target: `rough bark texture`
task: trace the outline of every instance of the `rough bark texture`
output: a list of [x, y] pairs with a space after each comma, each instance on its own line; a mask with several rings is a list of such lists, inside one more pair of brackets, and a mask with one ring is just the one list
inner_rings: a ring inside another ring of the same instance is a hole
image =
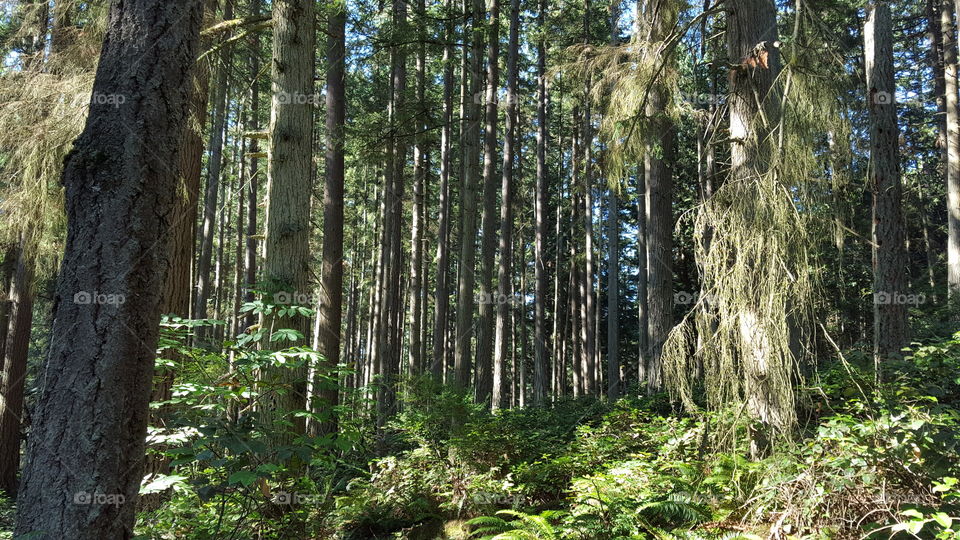
[[[190, 318], [191, 300], [191, 263], [195, 254], [196, 227], [204, 145], [203, 133], [207, 115], [210, 67], [207, 62], [194, 62], [191, 67], [190, 79], [193, 89], [190, 99], [187, 121], [184, 127], [177, 159], [180, 181], [170, 233], [170, 267], [167, 273], [161, 295], [161, 313], [186, 318]], [[151, 397], [152, 403], [170, 400], [175, 373], [173, 369], [166, 369], [156, 374]], [[157, 453], [147, 454], [144, 476], [168, 473], [168, 459]], [[139, 509], [144, 511], [158, 508], [163, 499], [161, 493], [141, 497]], [[157, 427], [163, 426], [169, 410], [165, 407], [151, 411], [150, 425]], [[213, 20], [216, 7], [216, 0], [205, 0], [205, 27]], [[158, 450], [152, 441], [147, 440], [148, 447]]]
[[31, 431], [19, 497], [15, 537], [32, 533], [40, 539], [130, 539], [133, 534], [134, 511], [140, 483], [163, 281], [169, 264], [168, 241], [176, 203], [177, 173], [169, 164], [176, 162], [190, 95], [189, 68], [196, 54], [202, 15], [202, 0], [173, 0], [161, 3], [147, 0], [130, 0], [113, 5], [94, 86], [94, 93], [127, 97], [123, 106], [92, 106], [85, 128], [65, 162], [63, 176], [68, 224], [66, 247], [56, 295], [51, 346]]
[[[274, 36], [272, 62], [272, 99], [268, 161], [268, 200], [264, 274], [268, 289], [274, 293], [274, 302], [303, 304], [302, 298], [309, 296], [310, 286], [309, 252], [310, 216], [313, 171], [312, 162], [312, 126], [314, 103], [314, 2], [306, 0], [278, 0], [273, 3]], [[291, 411], [306, 409], [307, 367], [278, 366], [267, 369], [264, 376], [270, 386], [284, 388], [285, 392], [270, 392], [265, 410], [276, 418]], [[273, 328], [292, 328], [304, 335], [305, 340], [279, 342], [280, 347], [308, 343], [310, 320], [306, 317], [299, 316], [271, 321]], [[291, 418], [294, 433], [304, 433], [303, 418]], [[287, 437], [278, 437], [278, 445], [290, 441]]]
[[[344, 156], [345, 82], [344, 77], [346, 8], [333, 11], [329, 16], [327, 30], [328, 39], [327, 44], [326, 147], [326, 169], [324, 195], [324, 223], [322, 257], [322, 277], [319, 332], [318, 337], [324, 367], [328, 371], [336, 367], [340, 359], [343, 288], [344, 196]], [[338, 397], [337, 386], [330, 382], [321, 383], [319, 395], [322, 407], [326, 407], [332, 421], [321, 424], [320, 432], [327, 433], [335, 431], [336, 427], [332, 409], [337, 403]]]
[[899, 156], [899, 132], [897, 122], [895, 100], [895, 76], [893, 62], [893, 32], [889, 3], [868, 4], [864, 32], [865, 69], [867, 85], [867, 101], [870, 126], [870, 163], [869, 176], [872, 188], [873, 208], [874, 330], [874, 356], [878, 366], [885, 360], [900, 357], [901, 348], [906, 345], [906, 304], [899, 298], [906, 293], [906, 269], [905, 234], [901, 201], [901, 187]]

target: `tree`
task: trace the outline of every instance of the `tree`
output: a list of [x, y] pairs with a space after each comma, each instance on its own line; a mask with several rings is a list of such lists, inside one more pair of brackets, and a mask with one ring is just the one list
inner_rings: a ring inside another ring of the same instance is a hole
[[[905, 235], [902, 210], [899, 153], [899, 132], [897, 121], [895, 98], [895, 77], [893, 63], [893, 32], [889, 3], [881, 1], [867, 5], [867, 17], [864, 24], [864, 47], [868, 113], [870, 124], [870, 177], [873, 197], [872, 220], [874, 282], [874, 356], [879, 372], [881, 363], [885, 360], [901, 357], [901, 348], [906, 345], [906, 305], [897, 298], [906, 293], [906, 256], [904, 242]], [[955, 70], [947, 78], [955, 77]], [[947, 61], [953, 59], [948, 52]]]
[[[440, 185], [439, 192], [439, 219], [437, 237], [437, 267], [432, 360], [431, 372], [435, 380], [440, 380], [444, 368], [446, 364], [447, 350], [448, 313], [450, 305], [450, 300], [448, 280], [450, 273], [450, 224], [451, 204], [450, 181], [453, 110], [453, 32], [452, 23], [449, 19], [444, 26], [445, 41], [443, 57], [443, 119], [441, 131]], [[445, 6], [449, 12], [452, 7], [452, 0], [447, 0]]]
[[[958, 69], [957, 60], [958, 48], [954, 20], [954, 3], [949, 0], [942, 0], [940, 4], [940, 22], [943, 52], [944, 96], [943, 104], [945, 109], [946, 174], [947, 214], [948, 231], [947, 238], [947, 276], [948, 294], [952, 302], [960, 293], [960, 116], [958, 100]], [[881, 71], [888, 69], [884, 64]], [[884, 77], [889, 76], [883, 72]]]
[[94, 94], [128, 97], [120, 107], [93, 104], [84, 130], [66, 160], [63, 174], [68, 222], [67, 241], [57, 288], [51, 344], [42, 388], [36, 406], [19, 494], [15, 536], [37, 533], [38, 538], [132, 538], [135, 506], [141, 477], [150, 390], [160, 314], [161, 288], [169, 262], [169, 228], [175, 201], [177, 174], [169, 165], [175, 163], [192, 88], [189, 82], [190, 66], [196, 56], [203, 8], [201, 0], [174, 0], [160, 4], [146, 0], [114, 3], [94, 84]]
[[33, 314], [35, 261], [22, 240], [15, 257], [15, 269], [10, 281], [9, 292], [9, 324], [7, 332], [7, 341], [0, 364], [0, 490], [13, 497], [17, 491], [17, 475], [19, 471], [24, 389]]
[[[645, 152], [646, 213], [648, 292], [648, 335], [650, 351], [646, 372], [648, 393], [661, 390], [661, 358], [663, 346], [673, 325], [673, 201], [673, 176], [672, 163], [675, 158], [675, 129], [666, 112], [670, 95], [664, 84], [655, 83], [651, 90], [646, 112], [650, 123], [650, 135]], [[672, 22], [662, 13], [669, 8], [664, 0], [649, 5], [648, 18], [648, 41], [655, 42], [663, 40], [672, 29]]]
[[[547, 0], [539, 0], [537, 25], [540, 32], [540, 38], [537, 43], [537, 135], [535, 195], [535, 224], [534, 263], [535, 267], [534, 378], [533, 400], [536, 405], [543, 405], [546, 399], [548, 387], [546, 336], [546, 310], [548, 282], [547, 264], [545, 250], [547, 203], [548, 198], [547, 187], [547, 159], [549, 100], [547, 84], [546, 55], [546, 28]], [[554, 319], [560, 318], [554, 308]]]
[[482, 79], [481, 58], [483, 47], [483, 0], [472, 0], [472, 8], [468, 14], [471, 25], [470, 52], [468, 56], [469, 91], [463, 93], [462, 105], [464, 113], [462, 129], [463, 167], [461, 194], [460, 261], [459, 261], [457, 318], [455, 332], [455, 384], [466, 390], [470, 380], [471, 368], [471, 342], [473, 337], [474, 289], [475, 280], [474, 265], [476, 258], [476, 207], [477, 171], [479, 154], [480, 116], [479, 94]]
[[517, 101], [519, 40], [519, 0], [511, 0], [507, 71], [507, 103], [501, 185], [500, 239], [499, 246], [500, 260], [498, 268], [497, 310], [496, 317], [493, 384], [491, 404], [494, 409], [504, 406], [508, 396], [505, 371], [509, 345], [507, 337], [511, 302], [505, 299], [511, 298], [512, 293], [513, 209], [513, 193], [515, 157], [517, 142], [518, 105]]
[[[213, 113], [209, 145], [206, 190], [204, 198], [203, 217], [200, 240], [200, 256], [196, 266], [197, 288], [193, 313], [195, 318], [207, 318], [207, 304], [211, 291], [210, 281], [216, 218], [218, 209], [218, 200], [221, 183], [228, 89], [228, 78], [232, 57], [228, 51], [221, 51], [213, 84]], [[233, 0], [226, 0], [223, 15], [223, 20], [231, 20], [233, 16]], [[203, 334], [202, 326], [197, 333]]]
[[[268, 202], [266, 226], [264, 278], [277, 303], [303, 303], [300, 299], [309, 290], [310, 274], [310, 215], [313, 171], [312, 162], [314, 91], [314, 2], [306, 0], [278, 0], [273, 3], [274, 34], [272, 60], [272, 96], [268, 166]], [[273, 388], [267, 396], [265, 408], [270, 418], [278, 419], [292, 411], [305, 409], [307, 404], [307, 370], [305, 366], [292, 368], [283, 365], [269, 367], [264, 374], [268, 387]], [[309, 318], [301, 316], [266, 321], [269, 326], [281, 324], [300, 333], [300, 338], [284, 343], [291, 345], [308, 344]], [[305, 423], [301, 416], [292, 420], [294, 433], [304, 433]], [[277, 444], [284, 444], [292, 440], [292, 434], [278, 438]]]
[[483, 150], [483, 205], [481, 219], [482, 228], [479, 315], [479, 332], [477, 338], [475, 382], [476, 400], [481, 403], [489, 401], [493, 382], [491, 365], [494, 336], [494, 307], [499, 298], [494, 298], [492, 284], [494, 263], [496, 254], [498, 224], [495, 216], [497, 199], [496, 168], [499, 73], [499, 0], [489, 0], [488, 5], [488, 15], [486, 89], [483, 102], [485, 112]]
[[[620, 392], [619, 327], [620, 264], [619, 259], [620, 244], [619, 207], [619, 197], [616, 187], [611, 180], [607, 194], [607, 229], [606, 233], [608, 245], [607, 276], [608, 281], [607, 296], [608, 305], [607, 318], [607, 399], [612, 402], [619, 398]], [[619, 6], [615, 1], [610, 8], [611, 45], [616, 46], [618, 41], [619, 31]]]
[[[320, 305], [320, 322], [318, 333], [319, 349], [327, 376], [339, 364], [340, 354], [343, 289], [344, 197], [344, 154], [345, 92], [345, 39], [346, 9], [345, 5], [336, 4], [328, 15], [327, 68], [326, 169], [324, 193], [324, 216], [322, 285], [321, 289], [323, 296]], [[338, 392], [336, 386], [328, 382], [321, 386], [320, 398], [323, 406], [328, 407], [328, 413], [333, 417], [332, 407], [337, 404]], [[335, 422], [331, 421], [320, 428], [323, 433], [335, 431]]]

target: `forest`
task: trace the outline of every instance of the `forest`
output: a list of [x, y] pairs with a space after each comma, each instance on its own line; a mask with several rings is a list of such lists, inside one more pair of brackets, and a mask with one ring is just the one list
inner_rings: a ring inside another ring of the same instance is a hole
[[363, 540], [628, 540], [960, 539], [960, 90], [958, 86], [958, 0], [0, 0], [0, 540]]

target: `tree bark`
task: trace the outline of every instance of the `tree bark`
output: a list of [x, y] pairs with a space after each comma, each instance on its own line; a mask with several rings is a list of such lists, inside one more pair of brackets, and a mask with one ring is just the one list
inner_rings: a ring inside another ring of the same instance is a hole
[[[440, 186], [439, 201], [439, 218], [437, 238], [437, 270], [433, 346], [433, 357], [431, 371], [435, 380], [441, 380], [447, 357], [446, 337], [449, 324], [448, 317], [450, 302], [449, 286], [450, 266], [449, 256], [450, 246], [450, 222], [451, 218], [450, 197], [450, 182], [453, 97], [453, 42], [454, 36], [452, 23], [449, 19], [445, 24], [445, 41], [443, 57], [443, 122], [441, 132]], [[452, 0], [447, 0], [446, 5], [448, 11], [452, 12]]]
[[[507, 108], [505, 118], [504, 151], [502, 166], [501, 188], [500, 237], [499, 246], [500, 260], [498, 268], [497, 319], [496, 318], [493, 384], [491, 404], [494, 409], [508, 405], [508, 396], [505, 372], [508, 354], [509, 340], [507, 335], [511, 308], [514, 304], [512, 295], [513, 209], [513, 182], [517, 137], [518, 109], [517, 104], [519, 37], [519, 0], [511, 0], [507, 71]], [[542, 372], [539, 381], [543, 387]]]
[[33, 421], [19, 495], [15, 537], [34, 533], [41, 539], [128, 539], [133, 536], [134, 514], [143, 464], [145, 435], [157, 337], [162, 287], [169, 263], [169, 233], [176, 203], [177, 174], [169, 165], [176, 162], [192, 89], [189, 83], [190, 66], [196, 57], [203, 7], [201, 0], [173, 0], [162, 3], [145, 0], [133, 0], [113, 4], [93, 90], [95, 94], [127, 97], [123, 106], [93, 105], [84, 130], [66, 159], [63, 176], [68, 223], [67, 240], [55, 302], [51, 346]]
[[[881, 364], [886, 360], [901, 357], [901, 348], [906, 345], [906, 304], [900, 299], [906, 292], [906, 269], [905, 234], [901, 199], [902, 193], [899, 158], [899, 132], [897, 121], [895, 99], [895, 75], [893, 61], [893, 30], [889, 4], [884, 2], [867, 5], [867, 15], [864, 28], [864, 46], [868, 112], [870, 124], [870, 172], [873, 200], [874, 328], [874, 354], [878, 376]], [[955, 61], [948, 52], [947, 62]], [[955, 71], [946, 78], [956, 78]]]
[[949, 0], [942, 0], [940, 16], [943, 44], [943, 57], [946, 123], [946, 183], [948, 236], [947, 241], [947, 276], [948, 296], [951, 302], [955, 304], [960, 294], [960, 114], [958, 100], [958, 46], [955, 33], [954, 16], [955, 9]]
[[[231, 57], [228, 50], [223, 50], [219, 55], [220, 62], [215, 71], [216, 75], [213, 85], [213, 113], [210, 137], [210, 144], [208, 156], [206, 190], [204, 198], [203, 217], [200, 242], [200, 256], [196, 266], [197, 286], [194, 309], [194, 317], [200, 319], [208, 318], [207, 303], [211, 294], [210, 277], [220, 184], [226, 119], [228, 76]], [[233, 16], [233, 1], [227, 0], [224, 7], [223, 20], [230, 20]], [[202, 337], [206, 332], [203, 327], [198, 327], [197, 334]]]
[[[426, 154], [426, 137], [419, 133], [414, 139], [413, 166], [413, 206], [412, 210], [410, 271], [408, 296], [409, 300], [409, 340], [408, 367], [410, 375], [419, 375], [423, 368], [422, 348], [424, 323], [422, 316], [425, 282], [423, 269], [425, 200]], [[416, 62], [416, 97], [417, 101], [416, 122], [416, 131], [427, 132], [426, 121], [427, 113], [425, 99], [426, 56], [425, 41], [426, 37], [425, 22], [426, 10], [424, 0], [418, 0], [416, 10], [417, 30], [418, 40]]]
[[[314, 2], [306, 0], [275, 0], [273, 4], [272, 100], [268, 160], [268, 199], [264, 270], [265, 281], [275, 303], [302, 304], [310, 289], [310, 257], [309, 250], [311, 197], [313, 172], [312, 161], [315, 36], [314, 31]], [[269, 388], [283, 388], [285, 392], [269, 391], [265, 398], [264, 412], [275, 421], [280, 421], [292, 411], [307, 409], [307, 366], [291, 367], [283, 365], [266, 368], [263, 375]], [[274, 325], [281, 324], [302, 334], [304, 339], [278, 342], [279, 347], [309, 344], [310, 319], [302, 316], [266, 321], [271, 330], [279, 329]], [[305, 420], [300, 417], [289, 419], [293, 430], [274, 436], [277, 446], [288, 444], [296, 434], [305, 433]]]
[[[546, 314], [547, 290], [549, 278], [546, 265], [545, 248], [548, 195], [547, 190], [547, 159], [549, 99], [547, 85], [546, 52], [546, 18], [548, 6], [547, 0], [539, 0], [537, 22], [540, 34], [537, 46], [537, 80], [538, 92], [537, 115], [537, 145], [535, 197], [535, 235], [534, 256], [535, 270], [534, 373], [533, 400], [535, 405], [543, 406], [546, 401], [548, 380], [546, 337]], [[514, 46], [511, 41], [511, 54]], [[558, 317], [554, 309], [554, 318]]]
[[16, 255], [16, 266], [10, 282], [9, 295], [10, 305], [9, 324], [7, 332], [8, 341], [0, 368], [0, 492], [4, 492], [11, 497], [15, 496], [17, 491], [17, 478], [19, 470], [24, 389], [33, 315], [35, 263], [22, 240]]
[[455, 344], [454, 384], [465, 390], [469, 386], [471, 371], [471, 343], [473, 336], [474, 291], [475, 277], [474, 268], [476, 257], [476, 195], [478, 172], [480, 121], [480, 110], [479, 99], [474, 99], [479, 93], [482, 81], [483, 21], [484, 8], [482, 0], [473, 0], [469, 15], [471, 23], [471, 50], [468, 60], [468, 71], [470, 75], [470, 91], [465, 93], [463, 104], [463, 154], [464, 158], [461, 193], [460, 263], [458, 281], [458, 299]]
[[[345, 40], [346, 8], [338, 4], [328, 16], [327, 36], [326, 153], [325, 159], [326, 167], [324, 197], [324, 208], [320, 318], [318, 337], [322, 359], [321, 369], [326, 376], [336, 376], [335, 370], [340, 361], [340, 355], [343, 289], [344, 195], [344, 132], [346, 99], [345, 94]], [[335, 380], [320, 383], [319, 397], [331, 420], [320, 425], [320, 433], [332, 433], [336, 431], [336, 419], [332, 408], [338, 404], [338, 392]]]
[[497, 208], [496, 166], [498, 117], [499, 63], [499, 0], [489, 0], [488, 4], [487, 53], [486, 91], [484, 98], [485, 119], [483, 153], [483, 205], [481, 221], [482, 230], [479, 314], [479, 333], [477, 339], [475, 389], [477, 402], [484, 403], [489, 401], [492, 389], [492, 373], [491, 369], [495, 304], [504, 299], [494, 297], [492, 285], [493, 271], [496, 254], [498, 222], [495, 216]]

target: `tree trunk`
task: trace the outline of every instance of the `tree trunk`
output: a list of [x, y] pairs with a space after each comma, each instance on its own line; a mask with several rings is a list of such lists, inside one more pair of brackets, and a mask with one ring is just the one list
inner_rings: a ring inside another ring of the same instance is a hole
[[15, 496], [17, 489], [17, 476], [19, 471], [24, 388], [33, 316], [33, 308], [35, 263], [22, 241], [16, 255], [16, 266], [10, 282], [9, 295], [10, 304], [9, 325], [7, 332], [8, 341], [0, 368], [0, 492], [4, 492], [11, 497]]
[[515, 155], [516, 151], [518, 114], [516, 97], [518, 82], [519, 16], [519, 0], [511, 0], [507, 71], [507, 88], [503, 163], [502, 161], [500, 229], [497, 306], [492, 397], [491, 404], [494, 409], [508, 405], [505, 379], [505, 371], [509, 349], [509, 342], [507, 334], [509, 322], [508, 318], [513, 304], [512, 289], [513, 205], [512, 197]]
[[16, 269], [17, 257], [18, 250], [16, 243], [10, 243], [3, 251], [3, 259], [0, 263], [0, 369], [2, 369], [5, 348], [9, 326], [11, 303], [9, 295], [11, 281]]
[[[248, 289], [245, 296], [245, 302], [254, 302], [254, 293], [253, 289], [257, 284], [257, 249], [258, 215], [259, 211], [258, 202], [260, 173], [259, 168], [259, 138], [253, 137], [249, 146], [249, 176], [246, 197], [247, 208], [246, 237], [244, 258], [245, 284]], [[253, 78], [250, 87], [250, 116], [248, 124], [251, 132], [258, 132], [260, 128], [259, 112], [260, 108], [260, 86], [258, 78], [260, 70], [260, 33], [254, 32], [250, 38], [251, 53], [248, 60], [250, 72]], [[261, 0], [250, 0], [250, 10], [252, 18], [259, 16], [261, 11]], [[255, 315], [251, 310], [246, 317], [244, 325], [248, 328], [256, 323]]]
[[[672, 208], [673, 178], [672, 164], [675, 157], [675, 128], [666, 112], [670, 97], [668, 90], [662, 85], [657, 84], [651, 90], [646, 112], [651, 124], [650, 133], [655, 135], [647, 142], [645, 160], [646, 204], [646, 223], [648, 259], [647, 263], [648, 279], [648, 335], [650, 351], [646, 373], [648, 394], [661, 390], [661, 356], [663, 345], [673, 325], [673, 269], [672, 258], [673, 222]], [[663, 39], [670, 30], [668, 22], [656, 15], [655, 10], [649, 14], [658, 18], [650, 23], [650, 40], [655, 41]]]
[[469, 16], [472, 27], [471, 51], [468, 60], [468, 69], [470, 76], [470, 91], [465, 93], [463, 104], [463, 153], [464, 159], [461, 191], [460, 266], [459, 264], [457, 319], [455, 338], [455, 370], [454, 384], [465, 390], [469, 386], [471, 370], [471, 343], [473, 336], [473, 325], [476, 246], [476, 195], [478, 172], [480, 121], [480, 106], [478, 97], [482, 82], [483, 20], [484, 8], [482, 0], [472, 0], [472, 8]]
[[[412, 211], [410, 272], [408, 297], [409, 301], [409, 321], [410, 329], [408, 362], [410, 375], [419, 375], [423, 368], [422, 347], [424, 322], [422, 318], [423, 303], [423, 292], [425, 285], [423, 269], [425, 200], [426, 154], [426, 137], [418, 132], [414, 140], [413, 203]], [[416, 97], [417, 101], [416, 124], [416, 131], [427, 131], [426, 120], [427, 114], [425, 98], [426, 57], [425, 42], [426, 37], [425, 22], [426, 11], [424, 0], [418, 0], [416, 17], [418, 40], [416, 62]]]
[[[266, 246], [264, 266], [264, 278], [275, 303], [302, 304], [310, 289], [310, 256], [309, 247], [312, 182], [312, 134], [314, 83], [314, 2], [306, 0], [275, 0], [273, 4], [272, 100], [268, 160], [268, 196]], [[307, 409], [307, 367], [271, 366], [263, 374], [268, 388], [283, 388], [284, 392], [270, 391], [266, 397], [264, 411], [275, 421], [280, 421], [292, 411]], [[303, 339], [277, 342], [280, 348], [309, 343], [310, 319], [304, 315], [267, 321], [267, 326], [276, 331], [278, 325], [295, 330], [303, 335]], [[290, 444], [294, 436], [305, 432], [304, 418], [289, 418], [293, 430], [274, 437], [276, 445]]]
[[176, 202], [177, 174], [169, 165], [176, 162], [191, 93], [190, 66], [196, 57], [203, 3], [199, 0], [173, 0], [162, 3], [144, 0], [134, 0], [113, 4], [94, 86], [94, 94], [125, 96], [124, 106], [92, 106], [85, 128], [66, 159], [63, 176], [68, 224], [66, 247], [55, 302], [51, 346], [33, 421], [19, 495], [15, 537], [36, 532], [38, 539], [131, 539], [144, 456], [144, 445], [160, 313], [161, 291], [169, 263], [169, 233]]
[[946, 149], [947, 157], [946, 164], [947, 172], [946, 185], [948, 236], [947, 241], [947, 277], [948, 293], [951, 303], [955, 303], [960, 294], [960, 113], [958, 109], [958, 72], [957, 60], [958, 50], [954, 21], [954, 7], [949, 0], [942, 0], [940, 16], [943, 44], [943, 56], [946, 122]]
[[499, 0], [488, 0], [489, 15], [488, 19], [486, 91], [484, 98], [485, 118], [483, 154], [483, 204], [481, 224], [482, 229], [479, 316], [479, 332], [477, 340], [475, 387], [477, 403], [489, 402], [492, 386], [491, 358], [494, 335], [494, 306], [501, 299], [494, 296], [492, 287], [493, 271], [496, 254], [498, 224], [495, 216], [497, 199], [496, 170], [499, 74]]
[[[189, 104], [189, 114], [183, 130], [182, 139], [177, 158], [180, 185], [170, 232], [170, 267], [165, 278], [161, 300], [161, 313], [190, 319], [191, 299], [191, 268], [195, 252], [196, 228], [204, 146], [203, 127], [206, 123], [209, 92], [209, 67], [205, 61], [194, 61], [191, 66], [190, 82], [193, 86]], [[158, 373], [154, 381], [151, 398], [151, 402], [164, 402], [171, 398], [175, 375], [175, 370], [167, 368]], [[153, 451], [146, 456], [144, 476], [167, 474], [169, 461], [158, 452], [163, 448], [149, 439], [147, 444]], [[158, 508], [163, 500], [163, 494], [152, 494], [141, 497], [139, 511], [147, 511]], [[151, 410], [150, 425], [156, 427], [165, 427], [169, 406]], [[205, 26], [214, 20], [216, 8], [216, 0], [205, 0]], [[177, 352], [170, 350], [173, 360], [177, 360]]]
[[[445, 359], [448, 354], [446, 344], [450, 298], [448, 281], [450, 275], [449, 246], [451, 212], [450, 203], [450, 182], [452, 121], [453, 103], [453, 43], [454, 35], [451, 21], [445, 23], [445, 41], [443, 57], [443, 120], [441, 136], [440, 190], [439, 199], [439, 220], [437, 238], [437, 268], [432, 367], [431, 371], [435, 380], [442, 380], [442, 374], [445, 364]], [[447, 0], [448, 17], [452, 15], [452, 0]]]
[[[893, 31], [889, 3], [868, 4], [864, 32], [865, 69], [867, 85], [867, 100], [870, 125], [870, 175], [873, 197], [874, 324], [874, 354], [878, 375], [883, 361], [901, 357], [901, 348], [906, 345], [906, 304], [900, 299], [906, 292], [906, 254], [904, 246], [905, 234], [901, 198], [902, 193], [899, 158], [899, 137], [895, 101], [895, 76], [893, 62]], [[948, 52], [947, 62], [955, 65], [955, 56]], [[947, 77], [948, 81], [956, 76], [955, 68]]]
[[[221, 171], [223, 158], [224, 134], [226, 119], [228, 76], [231, 57], [228, 50], [223, 50], [219, 55], [220, 62], [215, 71], [216, 75], [213, 85], [213, 110], [207, 168], [207, 178], [200, 243], [200, 256], [196, 266], [197, 286], [194, 309], [194, 317], [200, 319], [208, 318], [207, 304], [210, 294], [210, 280], [215, 222], [217, 215]], [[230, 20], [233, 16], [233, 1], [227, 0], [224, 7], [223, 20]], [[202, 337], [207, 331], [202, 327], [198, 327], [197, 334]]]
[[[343, 279], [344, 205], [344, 154], [345, 92], [345, 35], [346, 13], [344, 6], [336, 5], [328, 17], [326, 119], [326, 141], [322, 265], [322, 278], [320, 310], [320, 322], [318, 337], [322, 359], [321, 369], [325, 376], [336, 376], [335, 370], [340, 361]], [[332, 433], [336, 431], [336, 419], [332, 408], [338, 404], [338, 389], [334, 379], [320, 383], [319, 398], [330, 420], [320, 425], [319, 433]]]
[[[535, 239], [534, 252], [535, 272], [534, 373], [533, 400], [535, 405], [543, 406], [546, 400], [548, 380], [546, 338], [546, 310], [548, 278], [545, 254], [546, 221], [548, 198], [547, 187], [548, 101], [546, 58], [546, 24], [547, 0], [539, 0], [537, 22], [540, 34], [537, 46], [537, 78], [538, 92], [537, 115], [537, 144], [535, 202]], [[511, 54], [514, 47], [511, 40]], [[555, 308], [553, 317], [557, 317]]]

